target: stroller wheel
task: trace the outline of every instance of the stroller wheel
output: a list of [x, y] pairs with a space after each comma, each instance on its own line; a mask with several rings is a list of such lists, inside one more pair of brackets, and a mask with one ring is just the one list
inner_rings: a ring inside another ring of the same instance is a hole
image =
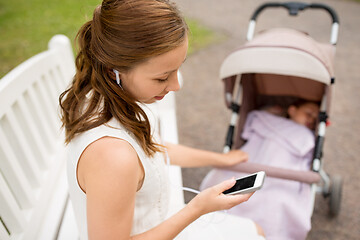
[[330, 216], [335, 217], [339, 214], [341, 202], [342, 194], [342, 178], [339, 176], [334, 176], [332, 177], [331, 178], [330, 196], [329, 207], [330, 207], [329, 210]]

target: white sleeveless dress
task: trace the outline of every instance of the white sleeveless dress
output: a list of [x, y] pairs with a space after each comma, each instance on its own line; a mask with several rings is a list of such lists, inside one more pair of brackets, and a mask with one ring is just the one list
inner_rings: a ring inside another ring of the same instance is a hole
[[114, 119], [107, 123], [81, 134], [72, 140], [68, 147], [68, 163], [67, 168], [69, 188], [70, 197], [73, 205], [77, 222], [79, 226], [80, 234], [81, 239], [88, 239], [87, 235], [86, 212], [86, 195], [81, 189], [78, 184], [76, 176], [76, 172], [78, 161], [82, 153], [89, 144], [105, 136], [113, 137], [122, 139], [128, 142], [135, 150], [143, 166], [145, 172], [145, 176], [143, 184], [141, 188], [136, 194], [133, 226], [131, 234], [135, 235], [145, 231], [159, 224], [165, 219], [169, 202], [168, 196], [169, 190], [164, 158], [161, 153], [157, 153], [153, 158], [148, 158], [143, 151], [130, 132], [125, 129]]
[[[121, 126], [119, 122], [112, 118], [108, 123], [90, 130], [79, 135], [70, 142], [68, 146], [68, 153], [67, 170], [70, 198], [72, 202], [81, 240], [88, 240], [87, 228], [86, 207], [86, 195], [81, 189], [78, 184], [76, 172], [79, 158], [88, 145], [105, 136], [115, 137], [127, 141], [135, 150], [143, 166], [145, 173], [144, 181], [142, 187], [136, 194], [134, 215], [131, 235], [135, 235], [146, 231], [158, 225], [166, 219], [169, 202], [169, 184], [166, 166], [163, 154], [158, 153], [152, 158], [148, 158], [131, 133]], [[204, 216], [190, 225], [176, 237], [177, 240], [186, 239], [214, 239], [214, 236], [218, 236], [218, 240], [225, 239], [223, 240], [248, 239], [246, 240], [265, 239], [257, 235], [255, 225], [251, 220], [220, 213], [212, 213]]]

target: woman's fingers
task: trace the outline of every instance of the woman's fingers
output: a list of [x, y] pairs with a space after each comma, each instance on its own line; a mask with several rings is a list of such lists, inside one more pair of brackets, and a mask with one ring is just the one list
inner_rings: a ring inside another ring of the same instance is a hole
[[224, 195], [223, 192], [233, 187], [236, 182], [234, 178], [222, 182], [212, 187], [205, 190], [195, 197], [189, 204], [193, 206], [202, 214], [215, 211], [229, 209], [241, 203], [246, 201], [250, 198], [253, 193], [244, 194], [230, 195]]
[[247, 153], [241, 150], [233, 150], [227, 153], [223, 154], [222, 153], [222, 158], [220, 166], [227, 167], [227, 166], [231, 166], [244, 162], [248, 161], [249, 156], [248, 155]]
[[242, 157], [242, 161], [244, 162], [248, 161], [249, 156], [248, 153], [242, 151], [241, 153]]
[[229, 209], [244, 202], [248, 201], [248, 200], [252, 195], [254, 193], [248, 193], [246, 194], [227, 195], [225, 195], [222, 197], [226, 199], [225, 200], [227, 205], [225, 208], [225, 209]]
[[216, 193], [220, 195], [218, 196], [224, 203], [225, 209], [228, 209], [241, 203], [246, 201], [251, 197], [253, 193], [244, 194], [226, 195], [222, 194], [224, 191], [229, 189], [235, 185], [236, 181], [234, 178], [221, 182], [220, 184], [214, 186], [213, 188]]
[[236, 182], [237, 181], [233, 178], [222, 182], [218, 184], [213, 187], [214, 191], [215, 191], [219, 194], [220, 194], [226, 190], [227, 190], [234, 186]]

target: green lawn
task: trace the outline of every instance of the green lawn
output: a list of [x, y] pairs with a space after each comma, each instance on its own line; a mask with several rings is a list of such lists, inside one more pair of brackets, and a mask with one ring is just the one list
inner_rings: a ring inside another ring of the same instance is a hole
[[[92, 17], [94, 7], [102, 2], [99, 0], [61, 0], [57, 1], [51, 0], [0, 0], [0, 30], [1, 34], [0, 49], [0, 78], [16, 66], [28, 58], [41, 51], [46, 50], [48, 42], [53, 35], [61, 33], [67, 35], [72, 41], [81, 25]], [[194, 51], [220, 39], [219, 35], [192, 19], [188, 19], [188, 23], [190, 27], [191, 31], [189, 52], [190, 54]]]
[[0, 54], [0, 77], [4, 75], [13, 68], [20, 63], [31, 56], [47, 48], [47, 43], [53, 35], [60, 33], [67, 35], [70, 39], [74, 39], [77, 31], [84, 21], [90, 17], [94, 7], [101, 1], [97, 0], [62, 0], [58, 1], [48, 0], [0, 0], [0, 27], [1, 31]]
[[189, 45], [188, 54], [190, 54], [194, 52], [211, 44], [213, 44], [221, 41], [225, 39], [225, 35], [221, 35], [220, 33], [215, 32], [193, 19], [186, 19], [187, 23], [190, 29]]

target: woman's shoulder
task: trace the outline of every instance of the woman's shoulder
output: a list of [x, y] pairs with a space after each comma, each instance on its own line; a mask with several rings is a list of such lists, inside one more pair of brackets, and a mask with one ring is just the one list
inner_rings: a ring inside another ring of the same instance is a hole
[[136, 151], [133, 148], [127, 141], [120, 139], [106, 136], [91, 143], [84, 151], [79, 159], [78, 174], [88, 183], [90, 178], [105, 181], [120, 180], [129, 174], [135, 176], [140, 173], [141, 169]]
[[132, 165], [137, 158], [137, 153], [129, 142], [125, 140], [109, 136], [105, 136], [88, 145], [82, 154], [81, 158], [85, 157], [91, 159], [95, 165], [99, 164], [102, 166], [106, 165], [112, 167], [123, 167], [126, 165]]

